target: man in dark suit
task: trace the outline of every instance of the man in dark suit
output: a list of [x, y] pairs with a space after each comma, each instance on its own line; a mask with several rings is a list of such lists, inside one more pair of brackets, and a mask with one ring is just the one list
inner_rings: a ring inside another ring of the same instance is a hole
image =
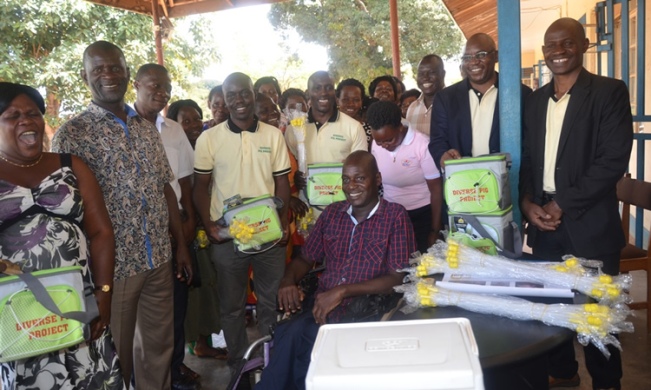
[[[582, 24], [571, 18], [563, 18], [554, 22], [545, 33], [543, 51], [546, 64], [553, 74], [552, 81], [529, 96], [525, 106], [525, 125], [520, 178], [520, 194], [521, 210], [528, 223], [528, 243], [537, 257], [559, 262], [564, 253], [604, 261], [603, 272], [614, 275], [619, 273], [619, 253], [626, 242], [621, 227], [615, 185], [627, 170], [633, 139], [631, 108], [627, 86], [621, 81], [594, 75], [583, 68], [583, 56], [589, 46]], [[609, 348], [612, 356], [607, 360], [593, 345], [585, 348], [586, 366], [593, 379], [593, 388], [620, 389], [621, 359], [617, 348]], [[575, 359], [572, 344], [568, 343], [550, 356], [550, 388], [559, 387], [578, 386], [580, 380], [577, 374], [578, 364]]]
[[[466, 44], [462, 58], [461, 70], [467, 77], [463, 80], [438, 92], [434, 98], [431, 120], [429, 149], [439, 169], [443, 168], [445, 160], [500, 152], [498, 88], [498, 74], [495, 70], [495, 65], [498, 61], [498, 53], [494, 40], [486, 34], [478, 33], [469, 38]], [[531, 93], [531, 89], [522, 84], [522, 100]]]

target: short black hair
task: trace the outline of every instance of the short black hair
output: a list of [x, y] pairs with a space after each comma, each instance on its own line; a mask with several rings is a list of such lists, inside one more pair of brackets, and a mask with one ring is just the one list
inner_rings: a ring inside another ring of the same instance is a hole
[[389, 83], [392, 87], [394, 92], [394, 98], [398, 96], [397, 86], [393, 76], [385, 75], [386, 76], [381, 76], [376, 78], [370, 83], [369, 88], [369, 93], [372, 98], [374, 95], [375, 90], [377, 86], [380, 82], [385, 81]]
[[143, 65], [138, 69], [138, 70], [135, 77], [135, 80], [139, 80], [146, 74], [151, 71], [159, 71], [164, 73], [165, 74], [169, 74], [168, 70], [163, 66], [155, 63], [148, 63]]
[[279, 98], [278, 103], [282, 111], [283, 110], [284, 110], [290, 97], [295, 96], [299, 96], [303, 98], [303, 99], [307, 101], [307, 99], [304, 91], [301, 90], [296, 88], [290, 88], [286, 90], [285, 90]]
[[366, 101], [366, 90], [364, 86], [359, 80], [351, 78], [343, 80], [337, 85], [335, 93], [337, 98], [340, 98], [341, 93], [344, 87], [350, 86], [359, 88], [361, 92], [362, 101]]
[[393, 102], [385, 101], [379, 101], [370, 105], [366, 113], [366, 123], [368, 123], [373, 130], [378, 130], [388, 125], [395, 126], [401, 126], [402, 114], [400, 107]]
[[177, 121], [179, 111], [184, 107], [188, 107], [193, 108], [198, 111], [201, 119], [203, 119], [203, 114], [202, 110], [199, 106], [194, 100], [190, 99], [186, 99], [180, 100], [174, 102], [170, 104], [167, 114], [167, 118], [172, 120]]
[[282, 93], [278, 80], [275, 77], [271, 76], [266, 76], [260, 78], [256, 80], [255, 84], [253, 86], [255, 92], [258, 92], [259, 89], [262, 85], [267, 84], [272, 84], [276, 90], [276, 91], [279, 97]]
[[402, 104], [406, 98], [414, 97], [418, 98], [421, 94], [421, 92], [419, 90], [415, 89], [411, 89], [404, 92], [403, 93], [400, 98], [400, 104]]
[[15, 98], [22, 94], [24, 94], [36, 104], [41, 114], [45, 114], [45, 107], [44, 100], [40, 93], [35, 89], [26, 85], [16, 83], [4, 82], [0, 82], [0, 115], [5, 112]]
[[227, 76], [222, 84], [222, 87], [228, 83], [232, 83], [240, 80], [245, 82], [249, 85], [251, 85], [252, 90], [253, 88], [253, 84], [251, 78], [247, 74], [240, 72], [233, 72]]
[[316, 77], [324, 76], [329, 77], [332, 81], [333, 79], [333, 78], [331, 74], [329, 72], [321, 70], [322, 71], [317, 71], [313, 73], [313, 74], [309, 76], [308, 81], [307, 89], [309, 90], [311, 85]]
[[209, 104], [215, 94], [219, 94], [223, 95], [223, 92], [222, 85], [220, 85], [213, 87], [210, 91], [208, 96], [208, 100]]

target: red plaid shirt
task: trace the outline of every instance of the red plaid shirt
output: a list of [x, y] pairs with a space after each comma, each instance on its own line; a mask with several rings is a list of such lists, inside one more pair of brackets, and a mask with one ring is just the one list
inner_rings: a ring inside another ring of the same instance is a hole
[[[317, 293], [325, 291], [342, 284], [352, 284], [373, 279], [399, 269], [407, 268], [410, 254], [416, 250], [413, 228], [404, 206], [381, 199], [379, 206], [373, 215], [356, 225], [347, 211], [351, 206], [347, 201], [338, 202], [328, 206], [320, 216], [302, 251], [304, 258], [316, 262], [326, 262], [326, 269], [319, 279], [319, 286]], [[331, 319], [337, 318], [349, 300], [345, 301], [331, 313]]]

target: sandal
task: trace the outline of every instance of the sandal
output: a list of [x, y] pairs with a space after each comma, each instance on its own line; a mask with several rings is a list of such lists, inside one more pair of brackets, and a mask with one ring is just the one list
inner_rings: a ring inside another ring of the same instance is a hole
[[188, 377], [192, 380], [194, 381], [198, 381], [201, 377], [200, 375], [191, 369], [183, 363], [182, 363], [179, 368], [180, 373], [182, 377]]
[[228, 351], [224, 348], [220, 348], [208, 347], [207, 350], [209, 352], [200, 352], [195, 349], [193, 351], [194, 355], [200, 358], [214, 358], [220, 360], [228, 360]]

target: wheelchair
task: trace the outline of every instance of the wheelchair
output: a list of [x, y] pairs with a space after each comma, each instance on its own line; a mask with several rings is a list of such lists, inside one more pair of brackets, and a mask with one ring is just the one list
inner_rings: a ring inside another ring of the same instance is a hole
[[[236, 390], [241, 382], [247, 383], [241, 380], [248, 375], [249, 383], [254, 385], [260, 381], [263, 369], [268, 366], [273, 346], [273, 336], [274, 330], [271, 329], [270, 334], [260, 338], [251, 343], [247, 349], [242, 359], [235, 367], [235, 373], [231, 378], [226, 390]], [[347, 306], [356, 314], [345, 319], [344, 322], [388, 321], [393, 315], [403, 304], [403, 300], [400, 294], [396, 293], [370, 296], [360, 296], [356, 301], [355, 299]], [[377, 307], [376, 310], [368, 310], [369, 299], [376, 302]], [[278, 324], [292, 320], [291, 316], [281, 320]], [[254, 355], [262, 347], [261, 355]], [[377, 310], [380, 306], [384, 309]]]
[[[248, 381], [253, 384], [259, 382], [261, 375], [263, 369], [269, 364], [270, 352], [273, 345], [273, 335], [266, 335], [252, 342], [246, 350], [242, 359], [235, 367], [235, 375], [233, 375], [226, 389], [229, 390], [233, 390], [237, 389], [245, 375], [249, 375]], [[262, 348], [262, 356], [255, 356], [256, 351], [260, 348]], [[253, 381], [250, 380], [251, 374], [253, 377]]]

